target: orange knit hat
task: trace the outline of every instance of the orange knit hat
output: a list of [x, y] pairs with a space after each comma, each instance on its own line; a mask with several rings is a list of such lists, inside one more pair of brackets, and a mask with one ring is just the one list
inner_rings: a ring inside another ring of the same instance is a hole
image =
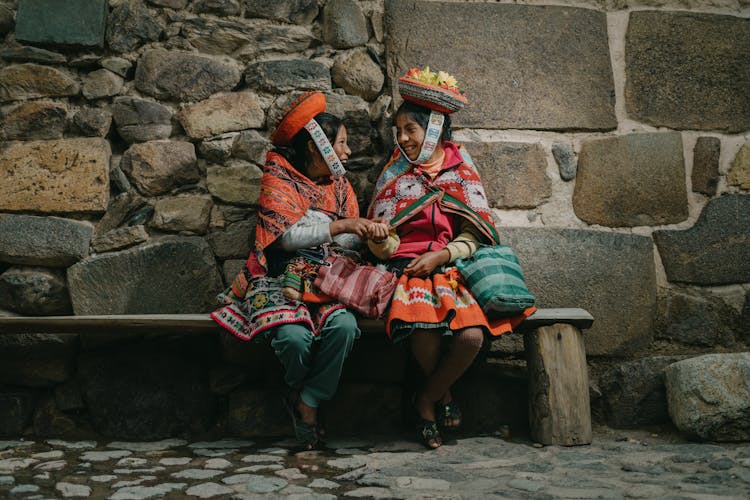
[[325, 97], [321, 92], [315, 91], [307, 91], [294, 100], [284, 112], [279, 119], [275, 129], [270, 138], [272, 143], [277, 146], [282, 146], [287, 145], [298, 132], [303, 129], [306, 124], [318, 114], [326, 111], [326, 102]]

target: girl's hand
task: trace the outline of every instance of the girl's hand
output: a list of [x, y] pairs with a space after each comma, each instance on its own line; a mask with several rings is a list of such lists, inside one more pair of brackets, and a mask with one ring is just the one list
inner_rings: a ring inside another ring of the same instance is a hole
[[369, 220], [357, 217], [357, 218], [340, 219], [330, 223], [329, 228], [332, 237], [338, 234], [347, 233], [355, 234], [361, 238], [365, 238], [370, 230], [370, 228], [373, 223]]
[[428, 252], [412, 260], [404, 270], [404, 273], [409, 276], [420, 277], [426, 277], [437, 267], [447, 263], [450, 258], [450, 252], [446, 249]]
[[381, 219], [371, 220], [370, 230], [367, 235], [368, 239], [375, 242], [381, 242], [388, 238], [390, 228], [388, 224]]

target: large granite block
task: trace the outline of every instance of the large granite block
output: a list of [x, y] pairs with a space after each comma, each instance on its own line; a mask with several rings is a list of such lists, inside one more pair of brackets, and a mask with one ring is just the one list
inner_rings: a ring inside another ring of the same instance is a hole
[[43, 97], [56, 97], [75, 96], [80, 92], [80, 85], [77, 80], [68, 73], [58, 69], [38, 64], [27, 63], [7, 66], [0, 69], [0, 102]]
[[7, 143], [0, 151], [0, 210], [11, 211], [28, 211], [52, 213], [101, 212], [106, 210], [109, 197], [109, 172], [111, 152], [109, 143], [104, 138], [79, 138], [44, 141], [15, 142]]
[[656, 306], [656, 288], [652, 240], [648, 237], [610, 232], [567, 229], [499, 228], [501, 240], [515, 250], [520, 260], [529, 289], [536, 295], [538, 307], [580, 307], [589, 311], [595, 319], [593, 327], [584, 333], [586, 350], [589, 355], [618, 355], [627, 353], [651, 340]]
[[660, 230], [653, 233], [669, 281], [689, 283], [699, 285], [720, 285], [750, 282], [750, 195], [725, 195], [708, 202], [693, 228], [685, 230]]
[[578, 169], [573, 197], [573, 207], [577, 216], [588, 223], [612, 227], [661, 225], [680, 222], [688, 218], [688, 205], [681, 135], [677, 133], [659, 133], [655, 134], [640, 134], [592, 140], [583, 143], [579, 156]]
[[205, 99], [218, 92], [231, 90], [239, 83], [241, 75], [238, 68], [225, 62], [207, 57], [182, 51], [148, 50], [138, 60], [135, 76], [135, 84], [138, 90], [159, 99], [178, 101], [197, 101]]
[[701, 13], [644, 11], [630, 13], [625, 49], [626, 75], [625, 102], [628, 113], [634, 118], [652, 125], [681, 129], [739, 132], [750, 129], [750, 69], [747, 53], [750, 42], [750, 19]]
[[89, 47], [99, 47], [103, 46], [106, 24], [107, 0], [19, 0], [16, 22], [16, 40], [44, 44], [78, 45]]
[[608, 42], [606, 13], [593, 10], [554, 6], [537, 6], [490, 3], [387, 0], [385, 6], [386, 46], [391, 67], [389, 77], [401, 77], [409, 67], [426, 65], [453, 74], [469, 98], [469, 106], [455, 116], [459, 126], [486, 128], [519, 128], [557, 130], [609, 130], [617, 126], [614, 110], [614, 87]]
[[74, 312], [79, 315], [98, 314], [198, 313], [212, 311], [216, 306], [215, 296], [221, 291], [223, 284], [211, 249], [205, 241], [196, 237], [184, 238], [168, 237], [123, 251], [98, 255], [70, 267], [67, 275]]
[[532, 208], [541, 204], [551, 193], [551, 179], [546, 175], [547, 162], [544, 150], [540, 144], [502, 142], [500, 143], [464, 143], [479, 171], [491, 207], [504, 208]]
[[680, 361], [668, 366], [665, 371], [665, 377], [669, 413], [676, 427], [682, 431], [703, 440], [718, 441], [747, 441], [750, 436], [750, 353], [710, 354]]
[[0, 386], [39, 387], [53, 387], [71, 378], [75, 371], [75, 360], [79, 345], [77, 336], [64, 335], [21, 334], [23, 335], [6, 335], [0, 336]]
[[0, 262], [55, 267], [68, 267], [88, 255], [89, 245], [93, 231], [93, 226], [89, 223], [53, 217], [39, 217], [24, 215], [0, 215]]

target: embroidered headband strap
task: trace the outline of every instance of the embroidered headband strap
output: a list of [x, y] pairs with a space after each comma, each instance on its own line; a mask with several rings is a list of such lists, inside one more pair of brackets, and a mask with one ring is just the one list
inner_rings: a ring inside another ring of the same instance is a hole
[[419, 155], [414, 161], [410, 160], [399, 144], [396, 128], [393, 128], [394, 132], [395, 143], [404, 157], [412, 164], [420, 164], [425, 162], [431, 157], [437, 146], [444, 122], [445, 117], [442, 113], [431, 111], [429, 116], [428, 125]]
[[340, 177], [345, 175], [346, 171], [343, 165], [321, 127], [313, 118], [303, 126], [311, 136], [317, 148], [321, 154], [331, 173], [335, 177]]

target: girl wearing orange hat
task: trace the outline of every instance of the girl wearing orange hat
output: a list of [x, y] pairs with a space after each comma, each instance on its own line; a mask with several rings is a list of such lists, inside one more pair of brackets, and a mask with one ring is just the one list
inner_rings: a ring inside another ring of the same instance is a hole
[[470, 365], [480, 350], [485, 333], [497, 335], [510, 331], [523, 317], [490, 321], [469, 291], [459, 280], [456, 268], [451, 265], [457, 259], [470, 257], [481, 243], [498, 244], [499, 240], [481, 181], [471, 158], [463, 147], [451, 141], [450, 114], [462, 108], [467, 102], [454, 77], [445, 73], [413, 68], [399, 80], [399, 91], [404, 100], [395, 115], [395, 149], [380, 175], [368, 214], [370, 218], [388, 220], [392, 229], [388, 237], [378, 242], [368, 242], [371, 251], [381, 259], [387, 259], [391, 268], [402, 273], [392, 299], [386, 326], [387, 335], [394, 341], [410, 338], [412, 352], [424, 376], [424, 382], [413, 398], [417, 432], [421, 441], [429, 448], [436, 448], [442, 445], [441, 430], [458, 428], [463, 417], [451, 393], [451, 387]]
[[[321, 430], [317, 422], [317, 409], [321, 402], [331, 399], [337, 388], [344, 362], [360, 334], [355, 317], [343, 306], [307, 287], [297, 295], [295, 287], [284, 287], [284, 276], [291, 262], [305, 262], [300, 253], [334, 242], [346, 248], [356, 248], [364, 238], [383, 239], [387, 234], [388, 226], [360, 218], [356, 196], [345, 174], [344, 166], [351, 152], [347, 143], [346, 129], [338, 118], [325, 112], [326, 102], [323, 93], [310, 91], [297, 98], [282, 116], [270, 138], [276, 150], [268, 153], [264, 168], [254, 246], [243, 270], [235, 279], [231, 289], [220, 296], [226, 305], [212, 314], [212, 318], [240, 339], [250, 340], [261, 334], [269, 339], [275, 352], [285, 369], [285, 382], [293, 390], [283, 399], [293, 419], [296, 437], [307, 450], [320, 445]], [[305, 281], [305, 269], [297, 269], [296, 278]]]

